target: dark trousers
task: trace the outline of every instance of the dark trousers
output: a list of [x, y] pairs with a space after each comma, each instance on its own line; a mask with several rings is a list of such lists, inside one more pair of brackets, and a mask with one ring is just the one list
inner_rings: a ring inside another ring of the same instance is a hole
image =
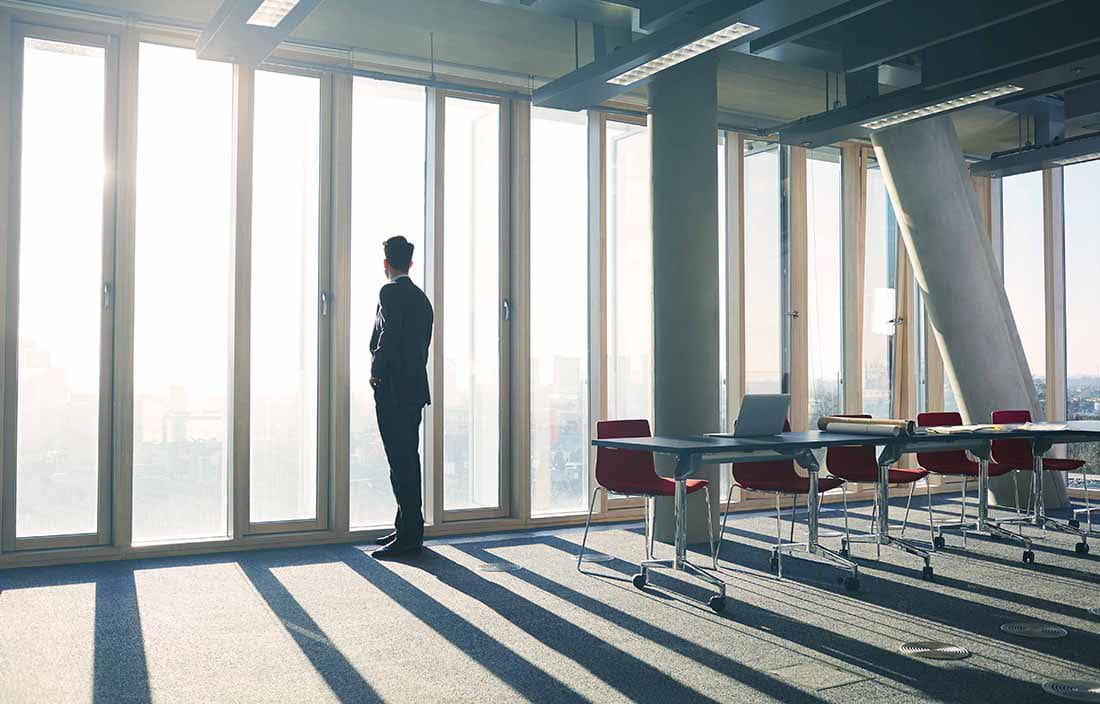
[[424, 520], [422, 510], [421, 469], [419, 453], [419, 431], [422, 415], [422, 406], [396, 403], [389, 401], [376, 401], [376, 414], [381, 437], [390, 467], [391, 486], [398, 505], [395, 524], [399, 542], [422, 543]]

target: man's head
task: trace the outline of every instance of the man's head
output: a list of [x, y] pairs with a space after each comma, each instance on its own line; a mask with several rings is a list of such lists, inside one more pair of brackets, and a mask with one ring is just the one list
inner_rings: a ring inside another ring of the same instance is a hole
[[402, 236], [394, 236], [384, 241], [384, 266], [387, 277], [392, 279], [401, 274], [407, 274], [411, 266], [414, 246]]

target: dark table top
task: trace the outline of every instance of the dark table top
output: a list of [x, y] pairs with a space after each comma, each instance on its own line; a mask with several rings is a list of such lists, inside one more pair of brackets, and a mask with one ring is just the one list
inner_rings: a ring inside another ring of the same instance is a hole
[[593, 439], [592, 446], [655, 452], [665, 454], [689, 455], [723, 453], [764, 452], [797, 453], [801, 451], [838, 446], [882, 446], [899, 444], [906, 447], [955, 445], [962, 446], [978, 442], [1001, 439], [1042, 437], [1054, 443], [1094, 442], [1100, 441], [1100, 421], [1071, 421], [1056, 423], [1063, 428], [1056, 429], [997, 423], [995, 430], [989, 424], [961, 427], [972, 429], [953, 433], [920, 433], [913, 435], [885, 436], [824, 432], [823, 431], [789, 432], [767, 437], [737, 438], [702, 435], [677, 437], [663, 436], [609, 439]]

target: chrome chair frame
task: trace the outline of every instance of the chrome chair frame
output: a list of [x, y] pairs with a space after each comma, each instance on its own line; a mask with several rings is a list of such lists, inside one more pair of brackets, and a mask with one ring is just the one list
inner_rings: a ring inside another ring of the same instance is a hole
[[[782, 579], [782, 557], [785, 552], [793, 558], [795, 552], [805, 551], [809, 555], [815, 555], [823, 561], [848, 572], [849, 576], [841, 581], [851, 590], [857, 589], [859, 585], [858, 565], [841, 553], [835, 552], [814, 541], [817, 535], [812, 536], [805, 542], [794, 542], [794, 529], [798, 494], [791, 494], [792, 500], [790, 537], [788, 542], [784, 542], [782, 538], [781, 495], [787, 492], [775, 491], [777, 525], [776, 543], [773, 547], [770, 568], [776, 572], [778, 578]], [[725, 506], [729, 506], [732, 500], [732, 493], [735, 486], [742, 488], [732, 477], [730, 483]], [[731, 512], [727, 509], [723, 515], [721, 535], [724, 536], [728, 517]], [[807, 510], [811, 510], [809, 504]]]
[[[657, 498], [652, 495], [626, 494], [609, 490], [601, 486], [597, 486], [593, 491], [580, 550], [577, 561], [577, 568], [579, 572], [584, 573], [581, 567], [585, 553], [587, 537], [594, 509], [595, 500], [599, 493], [603, 492], [609, 497], [613, 495], [623, 498], [642, 498], [644, 502], [645, 546], [645, 560], [640, 564], [644, 568], [648, 563], [659, 562], [664, 563], [664, 561], [656, 561], [654, 557], [655, 528], [651, 516], [652, 499]], [[713, 523], [710, 519], [712, 508], [708, 483], [703, 489], [707, 507], [709, 539], [713, 568], [718, 570], [718, 553], [716, 549]]]

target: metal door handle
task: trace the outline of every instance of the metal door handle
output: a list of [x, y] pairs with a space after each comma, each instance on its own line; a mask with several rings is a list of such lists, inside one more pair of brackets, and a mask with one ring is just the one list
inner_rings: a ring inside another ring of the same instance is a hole
[[322, 317], [327, 317], [329, 313], [330, 295], [327, 291], [322, 291], [320, 295], [321, 307], [321, 313]]
[[111, 293], [112, 291], [110, 282], [104, 282], [102, 291], [103, 299], [103, 307], [105, 310], [110, 308], [111, 304]]
[[509, 321], [511, 312], [510, 309], [510, 301], [505, 297], [502, 304], [503, 320]]

